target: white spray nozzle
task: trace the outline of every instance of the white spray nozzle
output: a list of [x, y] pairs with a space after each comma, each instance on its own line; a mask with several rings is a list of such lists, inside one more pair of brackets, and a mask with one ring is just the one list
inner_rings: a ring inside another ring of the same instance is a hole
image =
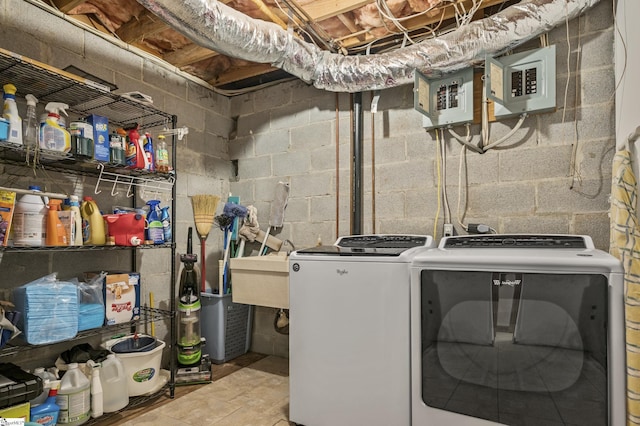
[[27, 100], [27, 105], [32, 106], [36, 106], [38, 99], [32, 94], [28, 94], [25, 96], [26, 102]]
[[54, 113], [60, 115], [60, 113], [64, 113], [64, 115], [68, 116], [67, 112], [66, 111], [69, 107], [69, 105], [64, 103], [56, 102], [50, 102], [45, 106], [45, 110], [51, 113]]

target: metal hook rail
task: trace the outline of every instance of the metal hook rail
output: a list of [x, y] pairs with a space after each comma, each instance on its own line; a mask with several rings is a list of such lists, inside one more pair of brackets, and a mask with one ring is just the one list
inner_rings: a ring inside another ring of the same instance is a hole
[[165, 179], [156, 179], [140, 176], [127, 175], [106, 171], [103, 164], [98, 164], [99, 174], [94, 191], [95, 195], [103, 192], [99, 188], [102, 183], [112, 183], [111, 195], [118, 195], [117, 186], [121, 185], [127, 189], [126, 197], [130, 198], [135, 195], [133, 188], [136, 187], [152, 193], [171, 192], [176, 178], [172, 175]]

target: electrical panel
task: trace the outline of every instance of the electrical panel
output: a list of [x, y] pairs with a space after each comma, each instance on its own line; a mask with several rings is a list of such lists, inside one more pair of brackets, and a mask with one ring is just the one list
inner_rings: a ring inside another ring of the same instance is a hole
[[423, 114], [423, 127], [431, 129], [473, 122], [473, 68], [468, 68], [437, 79], [429, 79], [417, 70], [415, 72], [414, 97], [414, 108]]
[[496, 58], [487, 58], [485, 65], [485, 82], [487, 90], [487, 97], [495, 102], [494, 114], [497, 119], [529, 113], [538, 113], [551, 111], [556, 108], [556, 54], [555, 45], [551, 46]]

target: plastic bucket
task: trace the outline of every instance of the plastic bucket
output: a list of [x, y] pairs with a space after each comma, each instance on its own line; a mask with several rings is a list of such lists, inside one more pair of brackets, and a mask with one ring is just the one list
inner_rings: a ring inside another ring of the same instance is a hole
[[[162, 352], [165, 346], [164, 342], [158, 339], [155, 339], [154, 348], [146, 347], [147, 351], [140, 351], [139, 346], [133, 343], [133, 335], [106, 342], [107, 349], [111, 350], [122, 361], [127, 379], [129, 396], [136, 396], [146, 394], [156, 389], [159, 378], [162, 358]], [[148, 336], [139, 336], [140, 339], [154, 339]], [[126, 350], [123, 352], [116, 352], [113, 350], [116, 345], [118, 350]], [[127, 347], [132, 350], [126, 351]]]

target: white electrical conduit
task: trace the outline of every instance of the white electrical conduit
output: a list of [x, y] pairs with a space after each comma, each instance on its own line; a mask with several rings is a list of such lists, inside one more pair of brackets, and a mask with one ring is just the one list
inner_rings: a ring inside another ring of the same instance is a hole
[[440, 133], [440, 137], [441, 149], [440, 149], [442, 168], [441, 166], [442, 184], [441, 183], [442, 191], [442, 196], [444, 207], [444, 219], [446, 224], [451, 224], [450, 212], [450, 208], [448, 202], [446, 179], [446, 142], [444, 136], [444, 129], [439, 129]]
[[481, 148], [471, 143], [470, 128], [467, 124], [467, 134], [466, 138], [463, 138], [459, 135], [450, 127], [448, 129], [449, 133], [457, 140], [463, 145], [477, 153], [482, 154], [485, 152]]
[[483, 148], [484, 152], [496, 147], [504, 142], [510, 138], [517, 131], [518, 131], [524, 122], [528, 115], [527, 113], [522, 113], [519, 120], [513, 128], [505, 135], [501, 138], [494, 142], [487, 145]]
[[225, 55], [258, 63], [268, 63], [324, 90], [353, 93], [399, 86], [412, 83], [416, 69], [429, 76], [455, 71], [484, 61], [486, 56], [496, 56], [548, 31], [567, 20], [575, 18], [599, 2], [599, 0], [523, 0], [487, 18], [467, 23], [456, 30], [403, 48], [379, 54], [348, 56], [325, 51], [272, 23], [252, 18], [216, 0], [137, 0], [145, 7], [195, 43]]

